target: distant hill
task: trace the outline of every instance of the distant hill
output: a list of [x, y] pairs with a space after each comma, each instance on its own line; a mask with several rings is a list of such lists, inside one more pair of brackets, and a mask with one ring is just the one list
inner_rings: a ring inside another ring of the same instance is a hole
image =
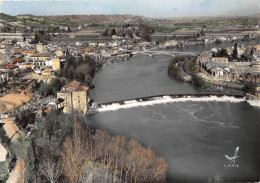
[[240, 16], [224, 17], [226, 16], [208, 17], [205, 16], [201, 17], [185, 17], [163, 18], [150, 18], [142, 16], [138, 16], [126, 14], [127, 15], [120, 15], [116, 14], [114, 15], [72, 15], [50, 16], [42, 16], [24, 15], [20, 15], [17, 17], [23, 17], [34, 18], [58, 21], [70, 21], [79, 24], [105, 24], [130, 23], [134, 24], [143, 22], [147, 23], [151, 22], [156, 23], [176, 23], [180, 22], [185, 23], [197, 22], [201, 22], [209, 20], [214, 20], [241, 19], [259, 19], [260, 21], [260, 14], [249, 16], [244, 16], [238, 17]]
[[3, 21], [13, 22], [17, 21], [17, 20], [16, 16], [13, 16], [2, 13], [0, 13], [0, 19], [5, 20]]
[[142, 16], [128, 15], [130, 14], [121, 15], [117, 14], [113, 15], [69, 15], [47, 16], [37, 16], [29, 14], [26, 14], [15, 16], [8, 15], [1, 12], [0, 17], [1, 21], [11, 22], [28, 20], [25, 22], [29, 25], [44, 25], [48, 24], [54, 26], [61, 25], [76, 26], [80, 24], [137, 24], [141, 23], [166, 24], [172, 24], [176, 23], [179, 24], [192, 23], [196, 23], [215, 22], [225, 20], [244, 20], [248, 19], [255, 20], [260, 20], [260, 14], [257, 14], [249, 16], [240, 16], [242, 17], [237, 16], [227, 17], [223, 16], [211, 17], [207, 16], [195, 17], [185, 17], [163, 18], [150, 18]]
[[42, 19], [58, 21], [70, 21], [79, 24], [106, 24], [111, 23], [135, 23], [151, 21], [154, 19], [150, 18], [147, 18], [142, 16], [126, 15], [72, 15], [44, 16], [37, 16], [31, 15], [27, 14], [29, 15], [18, 15], [17, 17], [23, 18]]

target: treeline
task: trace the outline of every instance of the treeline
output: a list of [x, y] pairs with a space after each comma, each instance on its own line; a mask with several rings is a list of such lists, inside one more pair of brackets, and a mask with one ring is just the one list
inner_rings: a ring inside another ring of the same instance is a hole
[[151, 34], [153, 34], [155, 32], [154, 28], [146, 24], [132, 25], [134, 24], [124, 24], [121, 29], [117, 29], [113, 28], [110, 30], [108, 27], [103, 34], [103, 36], [111, 36], [116, 35], [122, 37], [129, 36], [127, 37], [134, 38], [134, 34], [138, 37], [139, 37], [145, 40], [146, 41], [150, 42], [152, 41]]
[[[18, 157], [25, 159], [26, 165], [25, 178], [25, 182], [31, 183], [38, 182], [46, 182], [50, 178], [44, 174], [44, 170], [47, 166], [49, 173], [53, 173], [57, 170], [60, 170], [58, 164], [61, 160], [61, 154], [63, 147], [64, 142], [66, 138], [73, 135], [73, 130], [75, 123], [74, 116], [69, 114], [65, 114], [61, 112], [57, 111], [52, 111], [44, 117], [40, 119], [36, 119], [37, 129], [33, 130], [29, 138], [26, 139], [22, 138], [18, 139], [15, 143], [12, 144], [12, 149]], [[65, 182], [62, 174], [59, 174], [55, 182]], [[50, 162], [51, 166], [46, 165], [46, 162]]]
[[84, 59], [81, 55], [76, 58], [70, 55], [69, 54], [66, 58], [66, 65], [63, 67], [62, 68], [60, 73], [62, 77], [64, 77], [70, 81], [75, 80], [82, 82], [85, 82], [89, 84], [91, 83], [92, 79], [94, 76], [97, 65], [97, 63], [91, 58], [87, 56], [84, 57]]
[[74, 136], [66, 138], [63, 152], [62, 153], [62, 166], [64, 170], [64, 175], [73, 183], [81, 183], [86, 160], [89, 160], [93, 162], [97, 161], [107, 166], [106, 178], [108, 173], [109, 169], [113, 169], [115, 172], [119, 171], [120, 182], [123, 180], [127, 180], [127, 182], [156, 183], [166, 182], [167, 168], [166, 162], [161, 158], [157, 157], [155, 153], [152, 149], [143, 147], [141, 144], [134, 140], [127, 141], [125, 137], [116, 136], [118, 137], [110, 136], [108, 132], [103, 130], [98, 130], [94, 133], [92, 133], [83, 125], [77, 120], [76, 130]]
[[228, 61], [251, 61], [255, 58], [253, 56], [256, 50], [253, 46], [250, 51], [251, 52], [247, 52], [243, 54], [240, 57], [238, 54], [238, 45], [239, 44], [235, 43], [233, 49], [232, 54], [229, 55], [227, 49], [223, 48], [217, 51], [218, 52], [213, 52], [212, 57], [226, 57], [230, 60]]
[[[145, 148], [135, 140], [126, 141], [126, 137], [118, 137], [110, 136], [107, 131], [101, 130], [94, 130], [90, 128], [90, 124], [85, 117], [76, 117], [71, 114], [64, 114], [63, 112], [54, 110], [49, 113], [44, 117], [36, 120], [37, 127], [32, 132], [28, 139], [20, 138], [11, 146], [12, 151], [18, 157], [25, 159], [26, 165], [25, 178], [25, 182], [31, 183], [38, 182], [45, 182], [82, 183], [82, 177], [87, 174], [92, 174], [96, 163], [104, 165], [106, 172], [103, 176], [103, 180], [107, 180], [110, 174], [122, 181], [135, 182], [166, 182], [167, 169], [167, 165], [163, 159], [156, 156], [155, 152], [149, 148]], [[85, 166], [94, 168], [89, 173]], [[93, 180], [95, 175], [93, 172]]]
[[169, 65], [168, 68], [168, 74], [171, 75], [180, 80], [182, 80], [181, 71], [179, 64], [182, 62], [183, 62], [184, 58], [185, 57], [177, 56], [175, 57], [171, 60]]

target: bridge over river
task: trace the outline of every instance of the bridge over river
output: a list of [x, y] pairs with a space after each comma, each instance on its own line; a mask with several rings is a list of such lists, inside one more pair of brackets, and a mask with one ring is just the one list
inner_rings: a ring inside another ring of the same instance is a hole
[[142, 54], [151, 56], [158, 55], [169, 55], [174, 57], [176, 56], [183, 55], [198, 56], [202, 53], [198, 52], [178, 52], [174, 51], [160, 50], [148, 50], [140, 51], [129, 50], [125, 51], [120, 51], [120, 53], [127, 54], [133, 54], [131, 55], [138, 54]]

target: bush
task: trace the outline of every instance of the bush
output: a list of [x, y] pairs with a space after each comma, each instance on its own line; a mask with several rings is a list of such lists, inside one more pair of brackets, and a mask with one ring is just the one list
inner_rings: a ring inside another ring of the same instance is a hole
[[14, 154], [19, 157], [25, 159], [27, 155], [27, 151], [30, 144], [30, 141], [25, 139], [24, 137], [21, 137], [17, 139], [11, 144], [11, 149]]
[[15, 117], [15, 121], [17, 124], [19, 128], [26, 128], [28, 124], [33, 124], [35, 121], [35, 113], [33, 113], [29, 110], [22, 110], [20, 114], [16, 114]]
[[38, 89], [40, 94], [46, 97], [46, 96], [51, 95], [56, 95], [57, 92], [60, 91], [63, 85], [63, 83], [60, 79], [56, 78], [54, 79], [52, 79], [50, 83], [44, 83], [42, 80], [39, 84], [39, 89]]
[[184, 59], [184, 57], [182, 57], [176, 56], [176, 57], [172, 59], [168, 67], [168, 74], [173, 76], [180, 80], [182, 79], [181, 75], [181, 71], [179, 65], [178, 67], [178, 63], [182, 62]]
[[242, 91], [243, 91], [250, 94], [255, 94], [256, 92], [257, 85], [255, 83], [251, 82], [247, 82], [242, 89]]
[[190, 73], [198, 73], [199, 72], [199, 68], [196, 64], [196, 58], [194, 58], [194, 59], [187, 63], [185, 67], [185, 70]]
[[206, 83], [203, 79], [196, 75], [193, 75], [192, 78], [192, 83], [197, 86], [201, 87], [205, 87], [206, 85]]

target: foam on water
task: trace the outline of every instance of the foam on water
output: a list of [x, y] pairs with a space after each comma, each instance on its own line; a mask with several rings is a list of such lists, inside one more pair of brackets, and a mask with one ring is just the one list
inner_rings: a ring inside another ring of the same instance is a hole
[[114, 103], [110, 105], [103, 105], [99, 108], [97, 110], [98, 112], [109, 111], [115, 111], [115, 110], [131, 108], [136, 107], [153, 105], [158, 104], [174, 103], [179, 102], [208, 102], [212, 101], [221, 102], [230, 102], [235, 103], [244, 102], [247, 100], [244, 98], [238, 98], [227, 96], [219, 97], [215, 96], [201, 97], [193, 97], [189, 96], [184, 98], [173, 98], [169, 96], [165, 96], [161, 97], [155, 97], [148, 101], [142, 101], [134, 100], [124, 101], [124, 104], [120, 105], [119, 103]]
[[247, 100], [248, 103], [252, 106], [259, 107], [260, 109], [260, 100]]

